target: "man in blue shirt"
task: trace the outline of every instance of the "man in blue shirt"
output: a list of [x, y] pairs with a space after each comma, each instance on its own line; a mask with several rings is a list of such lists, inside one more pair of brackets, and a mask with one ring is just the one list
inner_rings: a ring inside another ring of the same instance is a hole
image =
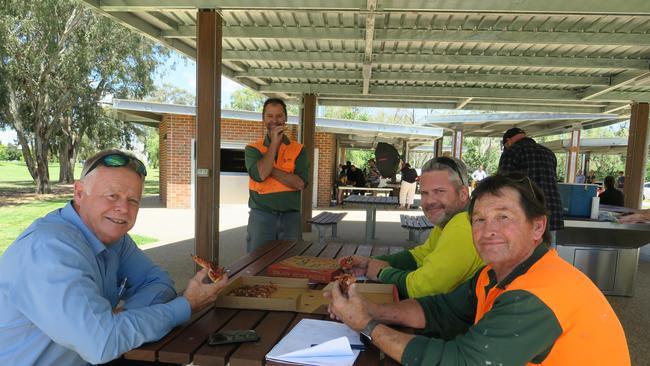
[[191, 279], [183, 295], [177, 296], [171, 278], [139, 249], [127, 233], [134, 225], [139, 208], [146, 168], [134, 155], [117, 150], [108, 150], [99, 153], [86, 161], [79, 181], [75, 182], [73, 201], [37, 220], [19, 236], [0, 259], [0, 365], [82, 365], [107, 362], [144, 343], [158, 340], [176, 326], [189, 320], [191, 313], [213, 303], [227, 281], [226, 275], [216, 283], [204, 284], [207, 272], [203, 269]]

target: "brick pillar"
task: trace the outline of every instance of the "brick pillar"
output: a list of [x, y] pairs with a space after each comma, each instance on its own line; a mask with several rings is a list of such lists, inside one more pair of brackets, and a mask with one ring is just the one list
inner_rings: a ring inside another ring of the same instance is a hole
[[336, 173], [336, 169], [335, 154], [336, 144], [334, 135], [330, 133], [316, 132], [315, 137], [315, 146], [319, 151], [318, 182], [314, 182], [318, 188], [316, 207], [329, 207], [334, 183], [334, 177]]
[[194, 116], [184, 115], [175, 115], [165, 114], [159, 128], [160, 140], [160, 171], [159, 176], [160, 194], [160, 198], [165, 207], [170, 208], [191, 208], [191, 141], [195, 133], [195, 120]]

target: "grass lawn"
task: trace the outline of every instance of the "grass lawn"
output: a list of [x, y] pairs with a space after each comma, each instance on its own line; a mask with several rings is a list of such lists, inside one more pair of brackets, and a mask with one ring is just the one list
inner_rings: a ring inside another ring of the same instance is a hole
[[[0, 200], [7, 202], [0, 202], [0, 256], [17, 236], [35, 220], [51, 211], [64, 206], [72, 197], [72, 185], [59, 185], [54, 182], [58, 179], [59, 164], [50, 164], [50, 176], [53, 180], [52, 187], [57, 194], [40, 197], [33, 195], [34, 184], [24, 163], [0, 161]], [[148, 175], [145, 181], [145, 190], [144, 195], [158, 194], [158, 170], [148, 168]], [[131, 235], [134, 241], [139, 245], [155, 242], [159, 239], [138, 235]], [[18, 204], [6, 204], [10, 198], [17, 198]], [[78, 165], [75, 170], [75, 177], [79, 176], [82, 167]]]

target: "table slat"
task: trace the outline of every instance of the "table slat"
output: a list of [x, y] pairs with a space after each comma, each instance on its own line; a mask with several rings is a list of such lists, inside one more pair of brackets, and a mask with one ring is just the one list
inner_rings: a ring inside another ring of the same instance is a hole
[[205, 342], [208, 335], [222, 327], [226, 323], [238, 312], [236, 310], [228, 309], [218, 309], [214, 308], [189, 327], [185, 327], [182, 332], [158, 351], [158, 360], [163, 362], [178, 363], [186, 364], [191, 362], [191, 354], [200, 347]]
[[260, 366], [264, 365], [265, 356], [279, 340], [296, 314], [292, 312], [274, 312], [268, 313], [264, 319], [259, 323], [255, 329], [261, 338], [259, 342], [243, 344], [231, 355], [230, 362], [230, 366]]
[[335, 242], [331, 242], [327, 244], [325, 249], [319, 254], [319, 257], [326, 258], [335, 258], [342, 245], [343, 244]]
[[[210, 346], [205, 344], [194, 354], [193, 363], [197, 365], [226, 366], [231, 355], [239, 346], [239, 344], [230, 344], [215, 346]], [[218, 331], [253, 329], [268, 312], [257, 310], [242, 310]]]
[[360, 245], [358, 246], [355, 254], [361, 256], [369, 257], [371, 255], [373, 247], [372, 245], [367, 245], [363, 244], [365, 245]]
[[346, 243], [345, 245], [344, 243], [341, 249], [338, 253], [336, 257], [337, 259], [348, 256], [354, 255], [356, 251], [358, 245], [350, 243]]

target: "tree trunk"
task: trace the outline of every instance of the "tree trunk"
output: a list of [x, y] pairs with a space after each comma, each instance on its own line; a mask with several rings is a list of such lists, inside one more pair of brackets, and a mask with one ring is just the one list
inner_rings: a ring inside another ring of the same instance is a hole
[[36, 137], [35, 141], [36, 175], [36, 185], [35, 194], [48, 194], [52, 193], [49, 178], [48, 156], [49, 144], [46, 136], [39, 136], [41, 131], [36, 129], [35, 133]]
[[59, 179], [59, 183], [68, 184], [74, 183], [74, 174], [75, 158], [72, 145], [69, 141], [66, 141], [64, 146], [60, 150], [59, 158], [60, 166]]

